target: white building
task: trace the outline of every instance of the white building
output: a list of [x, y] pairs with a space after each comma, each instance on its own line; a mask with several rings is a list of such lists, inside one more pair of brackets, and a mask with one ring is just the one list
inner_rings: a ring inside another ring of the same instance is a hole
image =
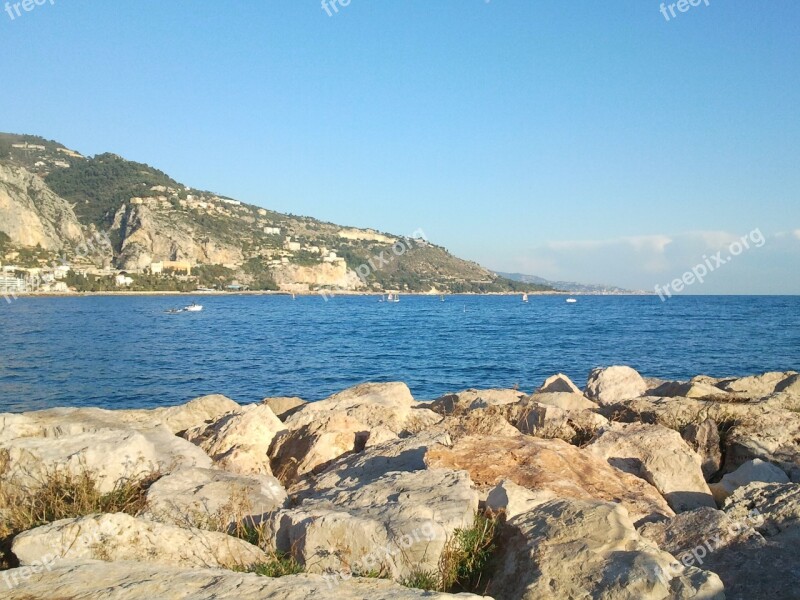
[[24, 279], [19, 278], [8, 275], [0, 275], [0, 294], [4, 295], [18, 293], [23, 293], [27, 291], [27, 285]]
[[133, 279], [127, 275], [119, 274], [115, 276], [115, 284], [119, 287], [125, 287], [129, 286], [133, 283]]

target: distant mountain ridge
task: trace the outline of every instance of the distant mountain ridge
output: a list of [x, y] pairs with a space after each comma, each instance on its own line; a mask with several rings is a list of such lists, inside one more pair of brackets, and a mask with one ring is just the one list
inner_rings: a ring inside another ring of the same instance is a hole
[[[407, 237], [372, 230], [341, 226], [307, 217], [283, 214], [179, 183], [161, 170], [108, 153], [88, 158], [59, 143], [36, 136], [0, 133], [0, 232], [7, 234], [13, 247], [39, 247], [45, 252], [57, 252], [77, 261], [75, 247], [100, 235], [111, 242], [80, 258], [86, 273], [106, 278], [111, 269], [156, 277], [150, 282], [156, 285], [165, 269], [191, 272], [201, 285], [219, 287], [234, 285], [254, 289], [366, 291], [388, 290], [435, 293], [473, 293], [539, 291], [552, 290], [546, 285], [508, 280], [471, 261], [462, 260], [424, 238], [410, 242]], [[43, 254], [33, 258], [43, 263]]]
[[542, 285], [566, 292], [592, 294], [636, 294], [644, 292], [629, 290], [611, 285], [595, 284], [583, 284], [574, 282], [560, 281], [551, 281], [537, 276], [515, 273], [496, 272], [497, 275], [515, 281], [530, 284]]

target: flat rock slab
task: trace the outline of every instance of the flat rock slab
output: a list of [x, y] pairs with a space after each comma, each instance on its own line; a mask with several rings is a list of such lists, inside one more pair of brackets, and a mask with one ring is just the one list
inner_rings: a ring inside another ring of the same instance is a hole
[[625, 506], [634, 521], [658, 519], [675, 515], [667, 503], [653, 486], [639, 478], [611, 467], [607, 462], [563, 441], [542, 439], [519, 435], [515, 437], [472, 436], [461, 439], [450, 448], [443, 446], [433, 447], [427, 452], [426, 461], [431, 468], [465, 469], [477, 485], [488, 489], [507, 479], [531, 491], [550, 491], [560, 498], [594, 499], [618, 502]]
[[184, 569], [159, 565], [130, 562], [105, 563], [97, 562], [83, 562], [59, 565], [35, 574], [29, 569], [17, 569], [0, 574], [0, 588], [6, 600], [262, 600], [413, 600], [417, 599], [438, 600], [457, 598], [464, 600], [480, 600], [481, 597], [469, 594], [454, 595], [408, 589], [389, 581], [374, 579], [352, 579], [340, 582], [317, 575], [297, 575], [274, 579], [255, 575], [215, 569]]
[[201, 527], [214, 525], [225, 527], [249, 519], [257, 523], [263, 515], [283, 507], [287, 500], [286, 491], [275, 477], [265, 475], [245, 476], [214, 469], [191, 468], [181, 470], [161, 478], [150, 487], [147, 494], [147, 510], [143, 516], [149, 519], [176, 525]]
[[99, 493], [111, 492], [120, 480], [143, 478], [154, 472], [167, 473], [175, 469], [195, 467], [207, 468], [211, 466], [211, 460], [202, 450], [174, 435], [163, 424], [149, 429], [103, 429], [88, 433], [69, 434], [57, 437], [27, 437], [14, 439], [0, 444], [0, 450], [7, 450], [10, 458], [9, 471], [17, 484], [36, 487], [50, 473], [57, 471], [67, 471], [77, 475], [89, 473], [95, 477]]
[[137, 518], [124, 514], [105, 514], [74, 519], [65, 519], [27, 531], [15, 537], [11, 549], [24, 567], [56, 559], [72, 561], [84, 559], [112, 561], [134, 560], [184, 567], [219, 567], [228, 568], [245, 567], [266, 562], [267, 557], [263, 551], [251, 544], [226, 534], [163, 524]]
[[605, 459], [616, 468], [640, 477], [654, 486], [667, 500], [674, 511], [679, 512], [705, 506], [717, 508], [702, 471], [702, 459], [685, 441], [678, 432], [662, 426], [639, 423], [629, 424], [613, 423], [602, 430], [586, 450], [596, 456]]

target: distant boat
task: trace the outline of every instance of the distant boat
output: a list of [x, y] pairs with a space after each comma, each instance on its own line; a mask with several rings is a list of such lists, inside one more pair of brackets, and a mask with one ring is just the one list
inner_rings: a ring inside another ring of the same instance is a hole
[[184, 308], [184, 311], [189, 312], [199, 312], [203, 310], [203, 306], [195, 303], [192, 303], [192, 304]]
[[440, 302], [445, 302], [445, 297], [444, 295], [440, 295]]
[[522, 302], [526, 303], [529, 301], [528, 294], [526, 293], [524, 293], [522, 297]]
[[296, 300], [296, 294], [294, 293], [292, 293], [291, 296], [293, 300]]
[[577, 299], [573, 298], [567, 298], [566, 301], [568, 303], [577, 303]]
[[386, 301], [392, 303], [400, 302], [400, 295], [398, 294], [390, 293], [387, 298]]

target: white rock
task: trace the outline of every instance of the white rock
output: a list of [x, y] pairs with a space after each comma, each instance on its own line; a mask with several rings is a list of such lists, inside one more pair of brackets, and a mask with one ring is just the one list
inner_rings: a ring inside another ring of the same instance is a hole
[[387, 580], [297, 575], [275, 578], [215, 569], [188, 569], [150, 563], [124, 562], [109, 563], [85, 561], [78, 563], [57, 563], [53, 568], [36, 571], [26, 568], [4, 572], [0, 584], [11, 589], [3, 591], [5, 600], [54, 600], [54, 590], [58, 591], [58, 598], [71, 598], [83, 600], [358, 600], [442, 600], [453, 598], [468, 600], [481, 598], [470, 594], [454, 595], [409, 589]]
[[582, 395], [581, 391], [571, 380], [568, 376], [561, 373], [559, 373], [546, 379], [542, 386], [537, 390], [536, 394], [545, 393], [570, 393]]
[[586, 398], [582, 393], [550, 392], [538, 392], [530, 397], [530, 401], [540, 404], [552, 406], [566, 410], [588, 410], [597, 409], [598, 405]]
[[656, 487], [677, 513], [705, 506], [716, 507], [710, 491], [702, 472], [702, 461], [699, 455], [691, 449], [676, 431], [657, 425], [612, 423], [602, 431], [587, 448], [588, 452], [605, 459], [614, 467], [642, 478]]
[[776, 385], [775, 392], [783, 392], [795, 396], [800, 396], [800, 374], [795, 374], [788, 377]]
[[369, 436], [368, 427], [356, 419], [343, 412], [334, 412], [327, 415], [320, 414], [315, 422], [281, 432], [276, 438], [270, 452], [271, 464], [276, 475], [285, 485], [290, 485], [303, 475], [321, 470], [337, 458], [364, 447]]
[[196, 444], [210, 456], [218, 468], [241, 474], [272, 474], [268, 453], [273, 440], [277, 434], [285, 429], [283, 424], [266, 404], [253, 404], [226, 415], [209, 425], [188, 430], [185, 434], [186, 439]]
[[540, 505], [557, 498], [556, 494], [548, 490], [533, 491], [518, 485], [510, 480], [502, 480], [489, 493], [486, 500], [486, 507], [494, 511], [504, 511], [507, 520], [527, 512]]
[[240, 408], [237, 403], [221, 395], [212, 395], [198, 398], [182, 405], [152, 409], [130, 410], [109, 410], [94, 408], [57, 408], [18, 414], [0, 414], [0, 442], [6, 441], [19, 437], [29, 437], [54, 438], [109, 429], [151, 429], [162, 424], [174, 434], [189, 428], [201, 425], [226, 413]]
[[614, 366], [610, 367], [594, 369], [590, 374], [585, 392], [587, 397], [601, 405], [607, 405], [641, 396], [647, 391], [647, 384], [638, 372], [628, 366]]
[[[736, 489], [725, 501], [723, 508], [725, 512], [732, 520], [754, 528], [772, 542], [779, 542], [783, 548], [792, 550], [795, 558], [800, 542], [800, 484], [792, 483], [770, 483], [754, 482]], [[794, 569], [796, 578], [800, 581], [800, 574]], [[789, 565], [796, 566], [796, 559]]]
[[195, 467], [207, 468], [211, 466], [211, 460], [203, 452], [189, 443], [175, 436], [163, 424], [153, 428], [140, 430], [107, 429], [52, 438], [19, 438], [0, 444], [0, 450], [7, 450], [10, 458], [9, 470], [20, 485], [34, 485], [55, 470], [66, 470], [74, 474], [90, 473], [96, 478], [98, 491], [105, 493], [112, 491], [119, 481], [125, 479], [141, 479], [155, 472], [168, 473], [175, 469]]
[[725, 381], [718, 386], [727, 391], [740, 393], [752, 398], [762, 398], [772, 394], [776, 391], [783, 391], [776, 388], [778, 387], [785, 388], [790, 385], [789, 380], [794, 376], [796, 379], [797, 374], [793, 372], [770, 372], [759, 375], [746, 377]]
[[639, 536], [623, 507], [618, 504], [581, 500], [553, 500], [509, 520], [508, 527], [517, 532], [503, 547], [489, 591], [495, 598], [534, 600], [540, 599], [589, 598], [596, 600], [663, 600], [671, 598], [696, 598], [724, 600], [723, 586], [716, 574], [684, 567], [671, 556]]
[[330, 465], [325, 471], [299, 483], [290, 490], [292, 496], [300, 499], [322, 494], [337, 489], [350, 489], [373, 482], [389, 472], [413, 472], [427, 469], [426, 454], [431, 447], [452, 445], [451, 437], [445, 432], [433, 430], [422, 433], [412, 437], [395, 439], [367, 448], [362, 452], [339, 458]]
[[507, 389], [468, 389], [460, 392], [445, 395], [433, 401], [430, 405], [432, 411], [444, 415], [461, 414], [472, 410], [516, 403], [528, 396], [519, 390]]
[[789, 478], [785, 472], [773, 464], [758, 459], [754, 459], [740, 466], [736, 471], [726, 474], [719, 483], [710, 484], [710, 488], [716, 501], [721, 504], [737, 489], [754, 482], [769, 483], [789, 483]]
[[412, 472], [390, 472], [368, 483], [358, 483], [346, 489], [338, 488], [316, 493], [296, 508], [279, 511], [272, 520], [272, 536], [278, 551], [290, 552], [312, 572], [336, 571], [353, 564], [366, 571], [382, 566], [395, 578], [407, 576], [414, 570], [435, 571], [447, 541], [456, 529], [470, 526], [478, 507], [478, 495], [465, 471], [427, 470]]
[[266, 475], [243, 476], [215, 469], [204, 469], [194, 468], [177, 471], [160, 479], [149, 488], [147, 495], [147, 510], [143, 517], [165, 523], [184, 526], [224, 528], [246, 520], [258, 523], [264, 515], [285, 506], [287, 499], [286, 492], [277, 479]]
[[124, 561], [129, 560], [185, 567], [243, 567], [266, 562], [267, 558], [263, 551], [245, 541], [225, 534], [163, 524], [136, 518], [126, 514], [105, 514], [72, 519], [61, 520], [23, 533], [14, 538], [12, 550], [23, 566], [44, 561], [47, 556], [70, 561], [85, 559], [111, 561]]
[[270, 398], [263, 398], [262, 403], [267, 405], [274, 413], [282, 421], [307, 403], [306, 401], [298, 397], [272, 397]]
[[286, 419], [286, 428], [291, 429], [298, 429], [319, 420], [320, 417], [335, 413], [343, 413], [362, 423], [369, 428], [384, 426], [396, 433], [402, 432], [416, 404], [407, 385], [403, 383], [366, 383], [340, 392], [324, 400], [307, 404]]

